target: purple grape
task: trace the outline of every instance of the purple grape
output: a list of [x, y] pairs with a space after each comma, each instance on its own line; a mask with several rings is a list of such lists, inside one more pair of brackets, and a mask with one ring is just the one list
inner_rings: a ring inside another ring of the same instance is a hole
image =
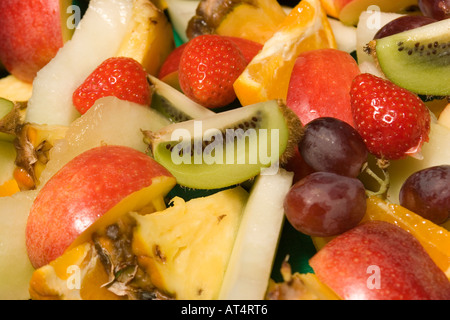
[[430, 17], [439, 20], [450, 18], [450, 0], [419, 0], [418, 3], [420, 9], [424, 16]]
[[361, 181], [355, 178], [348, 177], [326, 172], [316, 172], [307, 176], [292, 186], [284, 201], [284, 208], [287, 219], [295, 229], [307, 235], [324, 237], [338, 235], [356, 226], [362, 219], [366, 210], [366, 198], [365, 189]]
[[385, 25], [375, 34], [374, 39], [378, 39], [398, 33], [420, 27], [438, 21], [432, 18], [423, 16], [403, 16], [393, 20], [389, 22]]
[[401, 205], [410, 210], [435, 223], [440, 224], [444, 222], [449, 218], [450, 212], [450, 165], [440, 165], [418, 171], [411, 175], [403, 184], [399, 194], [399, 200]]
[[356, 177], [360, 173], [362, 165], [367, 161], [368, 153], [367, 147], [358, 132], [350, 125], [345, 122], [335, 118], [327, 117], [321, 117], [313, 120], [306, 125], [304, 135], [299, 144], [299, 151], [302, 157], [307, 164], [316, 171], [321, 171], [330, 172], [351, 177]]

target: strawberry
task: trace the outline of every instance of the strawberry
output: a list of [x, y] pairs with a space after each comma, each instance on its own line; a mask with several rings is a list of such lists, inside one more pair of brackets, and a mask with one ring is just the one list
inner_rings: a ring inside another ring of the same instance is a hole
[[89, 109], [90, 109], [97, 99], [108, 96], [114, 96], [120, 99], [143, 105], [149, 105], [151, 101], [151, 92], [150, 87], [147, 81], [147, 73], [140, 63], [131, 58], [125, 57], [113, 57], [106, 60], [97, 67], [75, 91], [73, 94], [73, 104], [82, 115]]
[[394, 160], [419, 153], [424, 142], [428, 141], [428, 136], [430, 129], [430, 114], [428, 109], [419, 97], [411, 92], [388, 81], [367, 73], [363, 73], [355, 77], [350, 90], [352, 113], [356, 128], [363, 138], [370, 152], [381, 159]]
[[206, 107], [211, 108], [215, 108], [224, 106], [234, 101], [236, 97], [233, 87], [234, 82], [245, 68], [247, 64], [245, 57], [235, 43], [219, 35], [202, 35], [196, 37], [189, 41], [184, 49], [180, 59], [179, 72], [179, 83], [182, 90], [189, 98]]

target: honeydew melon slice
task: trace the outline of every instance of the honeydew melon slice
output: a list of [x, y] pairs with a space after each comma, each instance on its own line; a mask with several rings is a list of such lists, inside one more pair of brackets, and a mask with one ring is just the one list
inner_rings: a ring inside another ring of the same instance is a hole
[[284, 218], [283, 201], [293, 182], [293, 173], [280, 169], [275, 175], [262, 175], [258, 176], [250, 192], [227, 269], [224, 278], [219, 298], [223, 300], [263, 300], [267, 289], [277, 246]]
[[72, 39], [65, 44], [48, 64], [39, 71], [33, 83], [33, 90], [30, 98], [25, 121], [32, 123], [67, 126], [80, 115], [72, 103], [72, 93], [99, 64], [116, 53], [122, 42], [132, 13], [133, 0], [115, 0], [111, 1], [91, 0], [88, 8], [73, 35]]

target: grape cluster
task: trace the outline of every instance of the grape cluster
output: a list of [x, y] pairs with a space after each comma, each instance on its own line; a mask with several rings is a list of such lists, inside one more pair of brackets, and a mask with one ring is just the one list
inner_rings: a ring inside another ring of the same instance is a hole
[[361, 137], [353, 127], [339, 119], [328, 117], [324, 117], [313, 120], [306, 125], [304, 135], [299, 144], [299, 151], [303, 159], [314, 171], [293, 185], [285, 198], [284, 206], [286, 217], [293, 227], [304, 234], [323, 237], [332, 236], [345, 232], [358, 224], [364, 216], [366, 209], [366, 195], [364, 185], [357, 177], [363, 165], [367, 161], [368, 151]]

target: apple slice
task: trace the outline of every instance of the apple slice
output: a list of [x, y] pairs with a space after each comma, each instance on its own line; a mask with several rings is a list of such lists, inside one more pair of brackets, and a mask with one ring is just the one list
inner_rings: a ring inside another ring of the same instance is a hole
[[73, 30], [69, 28], [66, 22], [68, 18], [68, 9], [71, 4], [71, 0], [48, 0], [32, 1], [10, 0], [2, 0], [0, 3], [0, 59], [8, 71], [20, 80], [31, 83], [39, 70], [45, 66], [57, 53], [67, 40], [71, 37]]
[[264, 299], [268, 284], [275, 254], [284, 217], [283, 200], [292, 184], [293, 178], [293, 173], [280, 169], [277, 174], [258, 176], [252, 188], [246, 205], [230, 259], [223, 282], [219, 299], [230, 300], [259, 300]]
[[72, 38], [45, 67], [41, 69], [33, 82], [33, 90], [28, 107], [26, 121], [32, 123], [67, 126], [74, 120], [80, 116], [72, 103], [72, 95], [75, 90], [98, 65], [108, 58], [115, 55], [119, 48], [126, 33], [131, 16], [133, 6], [133, 2], [125, 0], [110, 1], [92, 0], [89, 5]]
[[396, 225], [382, 221], [370, 221], [362, 224], [336, 237], [328, 243], [310, 259], [310, 264], [319, 279], [327, 285], [343, 299], [352, 300], [414, 300], [425, 299], [446, 300], [450, 299], [450, 283], [442, 270], [440, 270], [414, 236]]
[[346, 122], [351, 125], [354, 126], [349, 93], [352, 81], [360, 72], [358, 65], [351, 55], [347, 52], [336, 49], [319, 49], [304, 52], [299, 55], [296, 60], [290, 78], [286, 102], [287, 106], [295, 112], [300, 119], [303, 125], [319, 117], [334, 117]]
[[143, 188], [156, 184], [162, 184], [159, 196], [165, 195], [175, 184], [175, 179], [169, 172], [150, 157], [139, 151], [125, 146], [101, 146], [86, 151], [73, 159], [65, 165], [42, 187], [32, 205], [26, 227], [26, 243], [28, 255], [33, 266], [37, 268], [47, 264], [61, 255], [72, 243], [76, 238], [101, 216], [130, 194]]

